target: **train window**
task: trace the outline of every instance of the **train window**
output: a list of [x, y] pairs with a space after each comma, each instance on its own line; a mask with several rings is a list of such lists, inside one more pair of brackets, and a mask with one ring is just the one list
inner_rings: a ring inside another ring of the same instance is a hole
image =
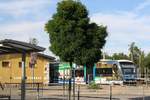
[[121, 67], [123, 72], [123, 74], [134, 74], [135, 72], [135, 65], [133, 63], [129, 62], [120, 62]]
[[112, 76], [112, 68], [96, 68], [96, 76]]
[[124, 74], [133, 74], [134, 73], [134, 69], [132, 68], [124, 68], [122, 69]]
[[135, 65], [133, 63], [129, 62], [120, 62], [121, 67], [124, 68], [128, 68], [135, 67]]

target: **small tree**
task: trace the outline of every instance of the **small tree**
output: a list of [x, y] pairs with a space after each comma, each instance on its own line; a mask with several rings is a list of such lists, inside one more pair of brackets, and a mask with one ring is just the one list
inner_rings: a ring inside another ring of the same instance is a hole
[[37, 45], [38, 44], [38, 40], [35, 38], [30, 38], [29, 41], [30, 44]]
[[140, 72], [141, 77], [144, 77], [141, 75], [144, 75], [144, 71], [145, 65], [144, 64], [145, 60], [145, 56], [144, 51], [142, 51], [137, 47], [139, 46], [136, 46], [134, 42], [132, 42], [129, 49], [130, 53], [131, 60], [134, 62], [139, 69], [139, 74]]
[[140, 49], [139, 50], [138, 46], [135, 45], [135, 42], [132, 42], [129, 48], [131, 60], [139, 67], [140, 67], [140, 57], [142, 53]]
[[144, 60], [144, 66], [148, 68], [149, 70], [150, 68], [150, 53], [148, 53], [148, 56], [147, 54]]
[[143, 66], [144, 64], [144, 69], [145, 67], [147, 72], [149, 75], [150, 65], [150, 53], [148, 53], [145, 57], [143, 62], [144, 62]]

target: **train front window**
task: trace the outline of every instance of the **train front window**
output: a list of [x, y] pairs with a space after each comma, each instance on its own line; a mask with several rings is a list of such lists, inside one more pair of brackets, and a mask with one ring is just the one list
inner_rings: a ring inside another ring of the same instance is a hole
[[121, 67], [124, 68], [134, 68], [135, 67], [133, 63], [129, 62], [120, 62]]
[[133, 74], [134, 73], [134, 69], [132, 68], [122, 68], [123, 72], [123, 74]]
[[123, 72], [123, 74], [134, 74], [135, 72], [135, 65], [131, 62], [120, 62], [121, 67]]
[[96, 68], [96, 76], [112, 76], [112, 68]]

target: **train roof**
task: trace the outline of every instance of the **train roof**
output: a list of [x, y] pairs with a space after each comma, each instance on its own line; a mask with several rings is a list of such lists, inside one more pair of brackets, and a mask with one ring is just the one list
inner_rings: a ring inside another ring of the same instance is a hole
[[99, 61], [112, 61], [125, 62], [133, 62], [131, 60], [121, 59], [123, 60], [118, 60], [106, 59], [102, 59]]
[[113, 61], [115, 60], [107, 59], [102, 59], [99, 61]]
[[102, 59], [97, 63], [102, 63], [111, 64], [115, 64], [116, 61], [115, 60], [107, 59]]
[[128, 60], [117, 60], [115, 61], [122, 62], [129, 62], [134, 63], [132, 61]]
[[106, 59], [101, 59], [100, 62], [108, 62], [113, 64], [114, 63], [121, 62], [125, 62], [134, 63], [132, 61], [124, 59], [120, 60], [116, 60]]

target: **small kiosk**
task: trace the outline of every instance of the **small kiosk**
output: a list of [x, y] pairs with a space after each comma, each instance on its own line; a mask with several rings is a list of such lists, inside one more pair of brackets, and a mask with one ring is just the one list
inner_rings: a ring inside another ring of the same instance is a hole
[[45, 48], [38, 46], [28, 43], [14, 40], [8, 39], [4, 39], [6, 40], [0, 40], [0, 57], [1, 55], [1, 54], [14, 53], [18, 53], [22, 54], [22, 74], [21, 78], [22, 76], [21, 81], [22, 79], [21, 84], [21, 100], [25, 100], [25, 96], [26, 92], [25, 88], [26, 86], [26, 69], [25, 65], [26, 59], [26, 55], [27, 53], [36, 52], [40, 52], [45, 50]]

